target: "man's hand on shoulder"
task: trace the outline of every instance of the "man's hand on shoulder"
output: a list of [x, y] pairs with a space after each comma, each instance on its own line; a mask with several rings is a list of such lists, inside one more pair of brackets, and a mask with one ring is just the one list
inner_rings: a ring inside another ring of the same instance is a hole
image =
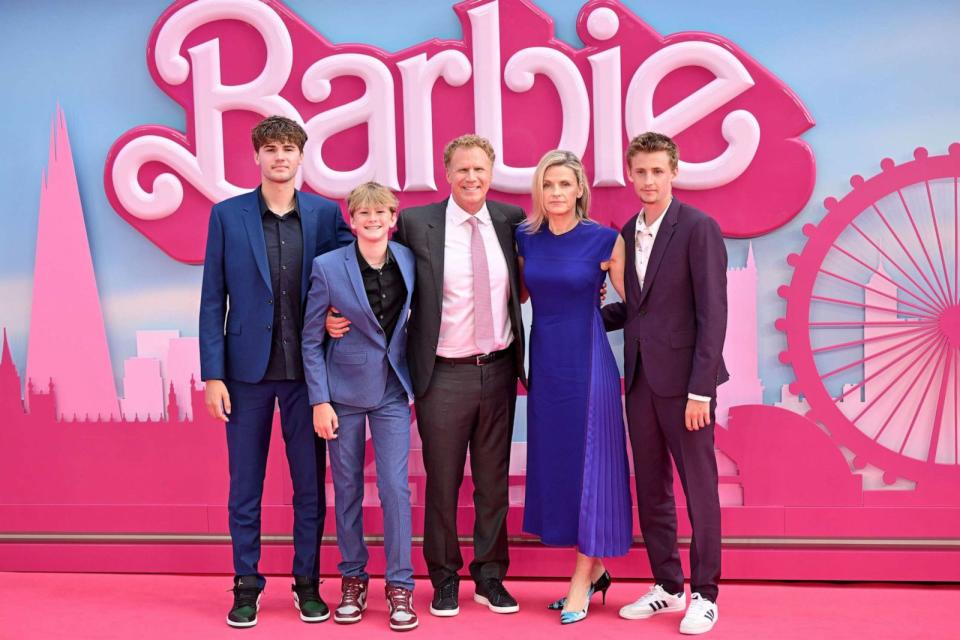
[[207, 380], [205, 384], [204, 397], [205, 395], [205, 404], [210, 415], [217, 420], [228, 421], [231, 410], [231, 406], [229, 393], [225, 384], [222, 380]]

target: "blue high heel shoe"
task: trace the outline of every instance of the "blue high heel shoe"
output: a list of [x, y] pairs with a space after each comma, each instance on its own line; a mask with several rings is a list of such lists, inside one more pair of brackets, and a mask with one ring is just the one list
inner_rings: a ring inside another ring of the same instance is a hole
[[580, 621], [586, 618], [587, 616], [591, 598], [594, 592], [592, 584], [587, 594], [587, 595], [584, 607], [581, 611], [561, 611], [560, 617], [560, 621], [562, 625], [572, 624]]
[[[596, 581], [591, 584], [591, 593], [594, 593], [598, 591], [602, 593], [602, 603], [605, 605], [606, 594], [612, 583], [612, 578], [608, 571], [605, 571]], [[562, 610], [566, 603], [566, 596], [559, 599], [548, 605], [548, 610]]]

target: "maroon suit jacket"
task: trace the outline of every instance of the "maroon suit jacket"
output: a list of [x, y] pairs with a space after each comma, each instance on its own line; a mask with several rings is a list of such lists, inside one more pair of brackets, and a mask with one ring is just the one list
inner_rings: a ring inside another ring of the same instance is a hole
[[638, 215], [631, 218], [620, 231], [626, 243], [625, 301], [603, 306], [603, 317], [607, 330], [624, 329], [624, 363], [625, 387], [628, 391], [636, 379], [641, 365], [654, 394], [665, 397], [684, 396], [689, 393], [716, 398], [716, 387], [729, 379], [722, 355], [727, 322], [726, 251], [719, 225], [708, 215], [674, 198], [666, 211], [654, 244], [641, 291], [635, 268], [635, 234]]

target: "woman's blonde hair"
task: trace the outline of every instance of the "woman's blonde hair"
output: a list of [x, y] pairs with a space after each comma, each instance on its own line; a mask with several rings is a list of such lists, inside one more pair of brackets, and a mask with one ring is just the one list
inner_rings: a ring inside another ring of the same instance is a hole
[[561, 166], [570, 168], [576, 176], [578, 186], [583, 189], [581, 196], [576, 200], [575, 213], [577, 219], [583, 221], [589, 221], [589, 213], [590, 191], [583, 165], [579, 158], [571, 152], [562, 150], [553, 150], [546, 153], [541, 159], [534, 174], [531, 191], [532, 201], [531, 213], [521, 225], [525, 232], [531, 234], [538, 232], [544, 223], [545, 215], [543, 204], [543, 182], [546, 171], [552, 167]]

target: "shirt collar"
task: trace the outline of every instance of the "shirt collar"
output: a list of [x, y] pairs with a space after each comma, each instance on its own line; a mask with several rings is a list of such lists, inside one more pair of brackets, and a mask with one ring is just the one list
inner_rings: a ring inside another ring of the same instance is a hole
[[664, 211], [652, 225], [647, 226], [645, 222], [644, 211], [641, 209], [637, 222], [637, 233], [648, 233], [655, 238], [664, 219], [671, 203], [672, 203], [672, 197], [671, 200]]
[[[365, 259], [359, 249], [359, 243], [355, 241], [354, 243], [356, 255], [360, 269], [363, 271], [368, 269], [373, 270], [373, 269]], [[394, 258], [388, 244], [386, 259], [382, 268], [394, 262]]]
[[455, 225], [460, 225], [465, 223], [470, 219], [475, 217], [479, 223], [488, 224], [492, 223], [489, 211], [485, 202], [477, 213], [472, 215], [468, 213], [459, 206], [451, 196], [447, 202], [446, 214], [448, 223]]
[[284, 212], [284, 216], [277, 214], [269, 209], [262, 194], [261, 187], [258, 186], [256, 190], [257, 192], [260, 209], [261, 217], [265, 217], [269, 213], [270, 213], [278, 217], [283, 217], [291, 214], [298, 218], [299, 216], [297, 205], [298, 200], [296, 196], [296, 192], [295, 190], [294, 204], [293, 208], [288, 212]]

